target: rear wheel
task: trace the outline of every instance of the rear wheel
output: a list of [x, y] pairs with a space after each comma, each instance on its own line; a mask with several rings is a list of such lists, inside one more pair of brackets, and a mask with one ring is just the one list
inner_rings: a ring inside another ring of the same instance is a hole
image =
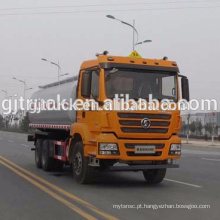
[[72, 168], [74, 176], [77, 182], [82, 184], [86, 184], [91, 183], [93, 175], [93, 167], [89, 166], [89, 159], [88, 157], [84, 157], [84, 153], [83, 144], [81, 141], [79, 143], [78, 141], [74, 147], [73, 152]]
[[150, 170], [143, 171], [143, 174], [145, 179], [148, 184], [157, 184], [161, 182], [162, 182], [166, 174], [166, 169], [148, 169]]
[[42, 152], [42, 166], [43, 170], [48, 171], [52, 170], [54, 168], [55, 162], [54, 158], [50, 157], [49, 152], [49, 140], [45, 140], [43, 141]]
[[38, 139], [36, 142], [35, 151], [35, 161], [36, 167], [40, 169], [41, 167], [42, 169], [42, 161], [41, 163], [42, 155], [42, 147], [43, 141], [42, 139]]

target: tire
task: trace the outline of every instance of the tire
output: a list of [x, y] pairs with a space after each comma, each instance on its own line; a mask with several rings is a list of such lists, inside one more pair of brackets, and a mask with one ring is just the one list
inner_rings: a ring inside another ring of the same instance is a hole
[[72, 168], [74, 177], [78, 183], [83, 184], [87, 184], [92, 182], [93, 172], [93, 167], [89, 166], [89, 159], [88, 157], [84, 157], [84, 153], [83, 144], [80, 140], [80, 142], [77, 142], [74, 147], [73, 152]]
[[42, 157], [41, 161], [42, 163], [42, 167], [44, 171], [50, 171], [54, 168], [55, 162], [54, 158], [50, 157], [49, 152], [49, 140], [45, 140], [43, 141], [42, 150]]
[[36, 167], [40, 169], [41, 167], [42, 169], [42, 160], [41, 162], [42, 156], [42, 148], [43, 140], [41, 139], [37, 139], [35, 149], [35, 161]]
[[166, 169], [148, 169], [150, 170], [143, 171], [143, 174], [145, 179], [148, 184], [157, 184], [162, 182], [166, 174]]

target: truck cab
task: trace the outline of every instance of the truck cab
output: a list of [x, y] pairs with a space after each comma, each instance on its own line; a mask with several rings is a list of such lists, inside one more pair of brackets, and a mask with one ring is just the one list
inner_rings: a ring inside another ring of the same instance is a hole
[[[172, 111], [152, 110], [153, 111], [146, 110], [142, 111], [136, 110], [122, 111], [124, 110], [115, 110], [107, 111], [102, 109], [103, 103], [108, 99], [112, 100], [117, 95], [124, 98], [127, 93], [130, 99], [136, 101], [141, 98], [147, 101], [150, 93], [156, 100], [168, 99], [177, 103], [180, 98], [180, 87], [178, 79], [179, 70], [175, 61], [163, 60], [154, 60], [148, 59], [100, 55], [96, 60], [86, 61], [82, 64], [79, 76], [77, 91], [77, 98], [85, 101], [89, 99], [93, 99], [99, 103], [99, 110], [87, 110], [77, 111], [77, 122], [72, 124], [70, 134], [72, 138], [70, 142], [69, 162], [73, 164], [73, 171], [76, 177], [80, 175], [74, 170], [83, 170], [85, 165], [82, 158], [86, 158], [88, 166], [97, 169], [109, 171], [143, 171], [145, 178], [147, 182], [154, 183], [162, 181], [166, 172], [166, 168], [177, 168], [176, 159], [179, 159], [181, 155], [181, 141], [177, 134], [181, 126], [181, 122], [180, 111], [177, 109]], [[74, 156], [75, 138], [80, 140], [83, 155], [80, 157]], [[188, 82], [185, 77], [182, 83], [182, 95], [188, 99], [188, 92], [187, 90]], [[84, 182], [83, 177], [79, 176], [79, 182]]]

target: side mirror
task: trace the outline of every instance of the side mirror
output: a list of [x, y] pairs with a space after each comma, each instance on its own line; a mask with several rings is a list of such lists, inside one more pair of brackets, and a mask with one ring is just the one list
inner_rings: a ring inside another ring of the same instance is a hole
[[190, 97], [189, 99], [189, 82], [187, 77], [183, 76], [182, 77], [181, 81], [182, 91], [182, 98], [188, 101], [189, 101]]
[[91, 82], [92, 76], [91, 72], [84, 72], [82, 75], [81, 91], [81, 95], [86, 98], [89, 98], [91, 93]]

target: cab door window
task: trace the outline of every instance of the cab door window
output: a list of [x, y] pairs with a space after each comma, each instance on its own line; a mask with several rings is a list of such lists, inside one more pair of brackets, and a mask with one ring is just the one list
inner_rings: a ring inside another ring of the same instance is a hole
[[91, 98], [98, 99], [99, 95], [99, 71], [97, 70], [95, 70], [91, 72], [92, 76], [91, 83]]

